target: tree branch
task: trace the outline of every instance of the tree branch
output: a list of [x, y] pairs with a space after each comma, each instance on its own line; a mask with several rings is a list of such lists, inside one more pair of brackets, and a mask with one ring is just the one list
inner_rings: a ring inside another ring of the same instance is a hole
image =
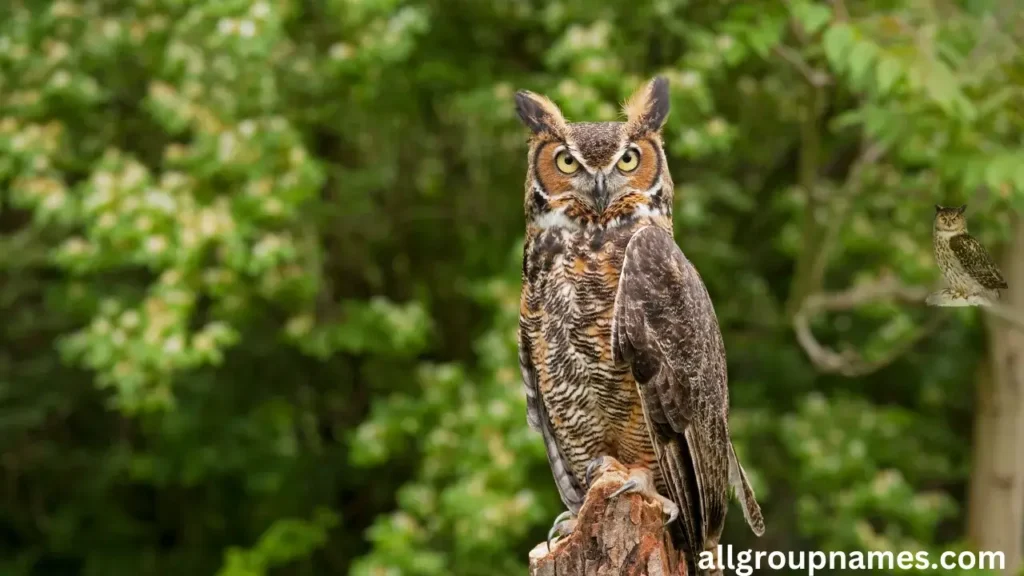
[[800, 124], [800, 147], [798, 163], [798, 184], [804, 195], [806, 202], [804, 210], [801, 237], [802, 249], [797, 259], [786, 306], [787, 317], [791, 317], [814, 284], [811, 274], [812, 264], [818, 253], [821, 235], [825, 229], [821, 220], [821, 200], [818, 188], [820, 142], [821, 136], [818, 125], [825, 95], [822, 87], [812, 85], [808, 91], [808, 101], [803, 110], [803, 117]]
[[817, 165], [816, 150], [819, 136], [814, 132], [816, 124], [804, 125], [800, 165], [800, 186], [805, 190], [807, 205], [805, 209], [801, 244], [803, 248], [797, 259], [786, 308], [788, 316], [792, 318], [807, 296], [819, 290], [827, 267], [829, 254], [854, 199], [863, 189], [865, 170], [882, 159], [887, 150], [883, 144], [864, 141], [859, 155], [854, 162], [842, 187], [827, 203], [820, 193], [817, 184]]
[[802, 57], [800, 53], [786, 45], [780, 44], [772, 48], [773, 53], [780, 57], [791, 65], [804, 76], [808, 83], [815, 87], [823, 87], [828, 85], [833, 81], [827, 72], [813, 67]]
[[567, 538], [556, 541], [549, 552], [547, 542], [538, 544], [529, 554], [530, 576], [607, 576], [616, 575], [685, 576], [687, 571], [681, 555], [673, 546], [665, 525], [661, 504], [653, 500], [648, 500], [638, 493], [624, 494], [609, 499], [611, 494], [628, 480], [627, 471], [619, 465], [608, 470], [598, 477], [590, 488], [577, 518], [575, 529]]
[[864, 172], [870, 166], [876, 165], [886, 153], [886, 147], [880, 143], [864, 141], [858, 156], [851, 167], [848, 176], [840, 190], [831, 201], [833, 211], [831, 215], [832, 225], [827, 226], [823, 233], [815, 256], [811, 259], [810, 270], [810, 279], [812, 283], [808, 288], [807, 294], [813, 292], [820, 288], [828, 266], [830, 254], [838, 241], [849, 212], [854, 203], [854, 199], [859, 195], [864, 186]]
[[1000, 320], [1009, 324], [1019, 331], [1024, 332], [1024, 319], [1014, 313], [1011, 307], [996, 302], [986, 306], [981, 307], [986, 313]]
[[883, 357], [869, 361], [863, 359], [856, 352], [850, 351], [839, 353], [823, 345], [816, 339], [810, 326], [811, 318], [822, 312], [851, 310], [869, 303], [881, 301], [895, 301], [923, 305], [930, 291], [925, 287], [904, 285], [896, 277], [888, 276], [876, 282], [858, 285], [842, 292], [813, 294], [807, 297], [793, 318], [793, 326], [798, 341], [816, 368], [823, 372], [840, 374], [849, 377], [863, 376], [878, 370], [890, 364], [934, 331], [946, 317], [938, 315], [933, 316], [918, 335], [890, 351]]
[[[872, 373], [890, 364], [936, 330], [948, 316], [936, 314], [928, 320], [920, 333], [910, 340], [891, 350], [884, 357], [865, 362], [855, 351], [838, 352], [823, 345], [816, 339], [810, 326], [812, 318], [822, 312], [848, 311], [873, 302], [892, 301], [918, 305], [923, 304], [934, 305], [929, 297], [934, 295], [924, 286], [907, 286], [892, 276], [887, 276], [878, 281], [859, 285], [841, 292], [815, 294], [806, 298], [792, 321], [797, 340], [817, 369], [827, 373], [836, 373], [849, 377], [857, 377]], [[1009, 307], [997, 302], [981, 305], [971, 305], [1000, 320], [1007, 323], [1017, 330], [1024, 332], [1024, 320]]]
[[843, 1], [844, 0], [831, 0], [831, 1], [835, 15], [836, 22], [845, 22], [849, 20], [849, 14]]

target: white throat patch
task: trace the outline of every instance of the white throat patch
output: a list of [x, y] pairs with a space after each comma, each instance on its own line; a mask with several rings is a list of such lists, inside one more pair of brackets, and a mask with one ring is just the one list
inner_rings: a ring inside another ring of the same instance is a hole
[[559, 228], [575, 231], [580, 229], [578, 223], [572, 220], [564, 214], [564, 208], [551, 211], [545, 213], [538, 218], [534, 220], [534, 225], [543, 230], [547, 230]]

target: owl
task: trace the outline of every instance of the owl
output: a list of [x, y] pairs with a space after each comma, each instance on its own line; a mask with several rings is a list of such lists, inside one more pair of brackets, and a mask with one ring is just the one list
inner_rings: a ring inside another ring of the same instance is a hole
[[675, 243], [672, 223], [673, 185], [660, 132], [669, 110], [668, 81], [659, 76], [637, 91], [624, 105], [625, 122], [567, 122], [558, 107], [544, 96], [521, 90], [515, 97], [518, 116], [530, 131], [524, 206], [526, 221], [518, 344], [529, 426], [541, 433], [557, 489], [568, 511], [557, 517], [550, 536], [570, 532], [587, 489], [603, 465], [616, 460], [630, 471], [628, 481], [618, 493], [638, 491], [662, 503], [671, 536], [695, 575], [698, 554], [717, 547], [723, 529], [730, 486], [734, 489], [749, 525], [758, 536], [764, 532], [763, 516], [730, 439], [725, 349], [714, 307], [699, 273]]
[[974, 238], [968, 234], [964, 215], [966, 204], [959, 207], [944, 207], [937, 204], [933, 230], [933, 245], [937, 263], [953, 296], [960, 298], [979, 296], [992, 299], [999, 299], [999, 290], [1008, 287], [1001, 273], [984, 247]]

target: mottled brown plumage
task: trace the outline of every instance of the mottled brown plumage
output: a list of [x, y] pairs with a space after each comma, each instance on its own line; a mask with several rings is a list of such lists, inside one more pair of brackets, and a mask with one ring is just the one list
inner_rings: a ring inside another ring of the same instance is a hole
[[964, 213], [966, 209], [966, 204], [959, 207], [948, 207], [936, 206], [936, 213], [933, 230], [933, 244], [937, 263], [951, 291], [957, 296], [966, 297], [979, 295], [998, 299], [1000, 290], [1007, 288], [1007, 284], [998, 268], [984, 247], [974, 238], [968, 234]]
[[670, 526], [693, 569], [697, 553], [717, 546], [724, 523], [729, 485], [735, 488], [748, 523], [759, 536], [764, 528], [761, 513], [729, 439], [727, 378], [724, 346], [712, 303], [698, 273], [674, 242], [671, 214], [673, 187], [659, 133], [668, 111], [668, 83], [659, 77], [639, 91], [625, 106], [626, 122], [568, 123], [551, 100], [524, 91], [516, 95], [518, 115], [532, 131], [524, 205], [528, 227], [524, 250], [519, 347], [530, 425], [542, 433], [555, 480], [563, 502], [575, 514], [587, 489], [588, 465], [608, 456], [637, 471], [634, 489], [649, 491], [671, 512], [682, 512]]

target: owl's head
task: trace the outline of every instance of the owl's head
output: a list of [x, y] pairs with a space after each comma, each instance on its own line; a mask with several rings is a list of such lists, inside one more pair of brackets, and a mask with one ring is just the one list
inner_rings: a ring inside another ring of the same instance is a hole
[[938, 231], [959, 233], [966, 232], [967, 228], [964, 213], [966, 209], [967, 205], [962, 205], [958, 207], [944, 207], [936, 204], [936, 213], [934, 223], [934, 229]]
[[624, 105], [625, 122], [567, 122], [558, 107], [546, 97], [526, 91], [517, 92], [515, 100], [519, 117], [532, 133], [530, 140], [525, 205], [528, 226], [545, 229], [555, 227], [578, 229], [593, 225], [605, 226], [629, 221], [636, 217], [649, 217], [670, 223], [673, 187], [662, 143], [661, 130], [669, 111], [669, 93], [667, 79], [658, 76], [635, 93]]

